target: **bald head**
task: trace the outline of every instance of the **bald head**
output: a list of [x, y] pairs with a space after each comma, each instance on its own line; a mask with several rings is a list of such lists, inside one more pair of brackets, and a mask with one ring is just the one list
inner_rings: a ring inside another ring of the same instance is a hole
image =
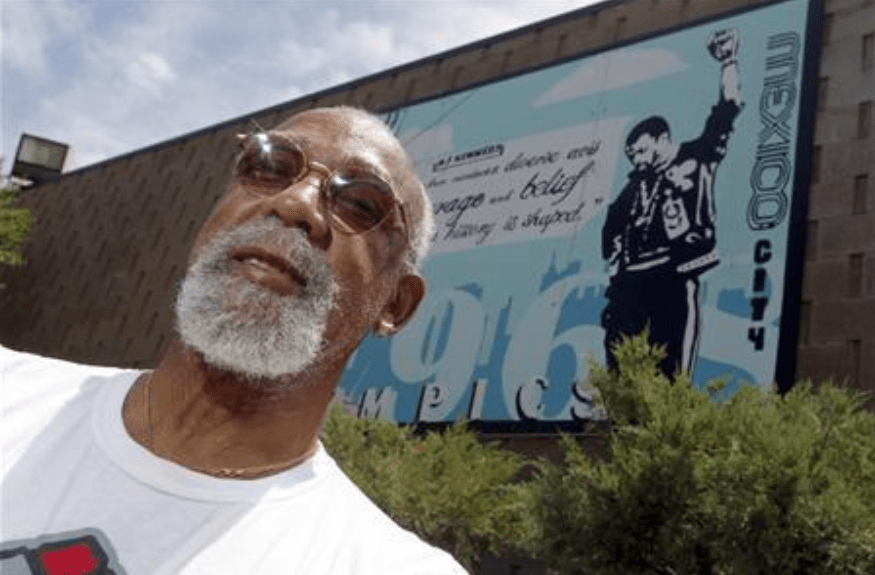
[[390, 128], [377, 116], [361, 109], [344, 106], [308, 109], [289, 117], [274, 128], [278, 131], [290, 130], [329, 119], [343, 131], [325, 137], [343, 136], [360, 140], [366, 145], [377, 144], [368, 146], [373, 153], [382, 156], [384, 163], [395, 167], [389, 175], [396, 194], [403, 205], [409, 231], [409, 242], [405, 254], [405, 266], [409, 272], [416, 272], [427, 254], [434, 229], [434, 219], [432, 206], [409, 156]]

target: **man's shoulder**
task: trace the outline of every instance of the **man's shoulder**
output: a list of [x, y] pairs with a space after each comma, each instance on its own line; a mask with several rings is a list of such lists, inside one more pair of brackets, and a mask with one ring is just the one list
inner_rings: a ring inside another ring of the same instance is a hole
[[76, 363], [71, 361], [37, 355], [32, 353], [17, 351], [0, 345], [0, 379], [3, 383], [7, 383], [25, 379], [31, 382], [37, 382], [48, 378], [54, 382], [80, 379], [84, 377], [100, 376], [109, 377], [129, 370], [113, 367], [108, 367]]
[[3, 410], [6, 413], [34, 403], [57, 402], [79, 393], [84, 385], [91, 381], [110, 378], [126, 371], [122, 369], [79, 364], [72, 362], [13, 350], [0, 345], [0, 392]]
[[347, 529], [346, 541], [356, 548], [362, 566], [370, 566], [364, 571], [389, 575], [465, 575], [465, 570], [446, 552], [422, 540], [414, 533], [401, 526], [374, 503], [335, 464], [334, 495], [344, 502]]

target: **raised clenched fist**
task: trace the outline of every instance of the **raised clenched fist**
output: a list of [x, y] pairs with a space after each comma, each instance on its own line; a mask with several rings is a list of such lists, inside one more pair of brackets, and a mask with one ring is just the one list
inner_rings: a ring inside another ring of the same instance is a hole
[[736, 29], [716, 30], [707, 43], [708, 50], [715, 59], [722, 63], [727, 63], [735, 61], [739, 43], [739, 37]]

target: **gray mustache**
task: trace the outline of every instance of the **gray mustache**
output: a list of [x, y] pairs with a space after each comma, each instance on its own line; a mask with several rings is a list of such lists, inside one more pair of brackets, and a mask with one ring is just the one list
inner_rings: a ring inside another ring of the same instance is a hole
[[227, 271], [234, 264], [230, 254], [236, 249], [247, 246], [258, 246], [268, 250], [289, 262], [308, 281], [303, 295], [323, 293], [331, 288], [334, 281], [334, 275], [324, 255], [310, 244], [305, 231], [299, 228], [288, 228], [274, 215], [263, 220], [247, 223], [227, 231], [213, 239], [199, 259], [203, 258], [205, 264], [216, 271]]

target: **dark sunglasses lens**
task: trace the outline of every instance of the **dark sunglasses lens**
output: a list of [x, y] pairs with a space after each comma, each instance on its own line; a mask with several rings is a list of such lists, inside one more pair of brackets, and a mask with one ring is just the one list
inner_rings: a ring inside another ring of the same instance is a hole
[[372, 177], [340, 172], [334, 174], [326, 184], [326, 203], [332, 215], [344, 232], [351, 233], [360, 233], [374, 228], [387, 218], [394, 206], [395, 200], [390, 186], [382, 180]]
[[242, 152], [235, 167], [235, 177], [242, 183], [253, 188], [262, 193], [274, 193], [285, 188], [298, 179], [305, 168], [305, 159], [302, 151], [290, 143], [264, 134], [258, 134], [247, 139]]

